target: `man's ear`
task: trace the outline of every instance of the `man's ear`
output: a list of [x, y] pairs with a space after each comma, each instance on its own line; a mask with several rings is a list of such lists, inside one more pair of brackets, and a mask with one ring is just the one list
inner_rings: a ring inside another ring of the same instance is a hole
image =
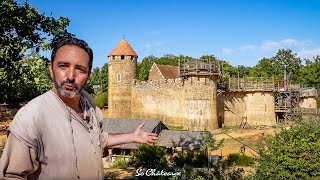
[[51, 62], [48, 64], [49, 72], [50, 70], [50, 76], [52, 80], [53, 78], [53, 64]]

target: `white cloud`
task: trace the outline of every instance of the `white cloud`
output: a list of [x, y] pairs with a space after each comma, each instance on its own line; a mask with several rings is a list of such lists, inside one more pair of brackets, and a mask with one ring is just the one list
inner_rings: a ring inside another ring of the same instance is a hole
[[268, 41], [264, 42], [261, 46], [261, 49], [266, 51], [270, 51], [280, 49], [281, 47], [280, 43], [279, 43], [275, 41]]
[[307, 49], [299, 51], [297, 54], [300, 58], [304, 58], [311, 59], [311, 60], [318, 55], [320, 55], [320, 47], [316, 47], [318, 48]]
[[161, 42], [155, 42], [151, 43], [148, 43], [144, 44], [144, 47], [148, 49], [152, 48], [156, 48], [160, 47], [165, 43]]
[[285, 46], [290, 47], [292, 47], [297, 46], [301, 44], [305, 44], [303, 42], [299, 42], [299, 41], [295, 39], [287, 38], [288, 39], [284, 39], [279, 42]]
[[232, 49], [226, 48], [222, 48], [222, 53], [229, 55], [232, 53]]
[[293, 52], [298, 54], [296, 55], [302, 59], [306, 58], [311, 60], [318, 55], [320, 55], [320, 45], [311, 40], [305, 39], [298, 39], [289, 37], [285, 38], [276, 41], [274, 40], [268, 40], [255, 44], [246, 44], [241, 46], [230, 48], [222, 48], [222, 53], [225, 55], [232, 55], [233, 57], [228, 56], [223, 58], [245, 59], [251, 62], [247, 64], [256, 64], [257, 62], [252, 61], [257, 61], [265, 57], [270, 57], [275, 56], [279, 49], [291, 49]]
[[256, 49], [256, 46], [254, 45], [247, 45], [240, 47], [239, 50], [242, 51], [251, 51]]

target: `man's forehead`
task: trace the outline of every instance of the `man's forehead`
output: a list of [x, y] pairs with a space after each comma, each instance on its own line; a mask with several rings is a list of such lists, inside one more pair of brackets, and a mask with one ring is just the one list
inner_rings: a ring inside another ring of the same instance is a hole
[[89, 56], [86, 51], [79, 47], [74, 45], [66, 45], [61, 47], [57, 50], [56, 55], [54, 61], [58, 63], [57, 61], [62, 62], [68, 62], [73, 61], [82, 62], [83, 64], [88, 63], [89, 63]]

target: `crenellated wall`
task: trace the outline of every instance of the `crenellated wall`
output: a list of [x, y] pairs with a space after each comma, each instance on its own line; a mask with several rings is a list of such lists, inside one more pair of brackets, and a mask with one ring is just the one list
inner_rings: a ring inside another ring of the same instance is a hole
[[131, 100], [132, 114], [132, 118], [154, 118], [161, 119], [164, 123], [177, 126], [182, 126], [186, 129], [193, 130], [212, 130], [218, 128], [216, 94], [216, 88], [214, 81], [204, 80], [193, 81], [189, 80], [184, 82], [180, 79], [172, 79], [165, 81], [135, 81], [132, 90], [132, 102]]

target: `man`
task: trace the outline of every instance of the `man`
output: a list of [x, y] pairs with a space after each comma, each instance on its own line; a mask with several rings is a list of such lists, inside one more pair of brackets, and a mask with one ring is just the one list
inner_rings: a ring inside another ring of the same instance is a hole
[[157, 141], [158, 137], [153, 133], [148, 133], [142, 130], [143, 124], [139, 125], [133, 133], [113, 135], [105, 132], [101, 129], [102, 125], [102, 114], [99, 108], [96, 107], [92, 98], [89, 94], [82, 89], [88, 80], [92, 66], [93, 53], [85, 41], [74, 38], [66, 38], [55, 44], [53, 48], [50, 66], [49, 64], [50, 73], [54, 85], [52, 89], [32, 100], [17, 113], [9, 130], [9, 136], [0, 161], [0, 179], [103, 179], [102, 157], [101, 152], [104, 147], [110, 147], [119, 144], [134, 142], [137, 143], [145, 143], [149, 144]]

